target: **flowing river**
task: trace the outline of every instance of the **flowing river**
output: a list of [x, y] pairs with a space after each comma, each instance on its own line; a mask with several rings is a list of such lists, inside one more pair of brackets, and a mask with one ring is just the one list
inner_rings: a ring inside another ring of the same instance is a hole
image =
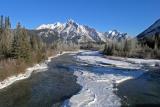
[[127, 105], [131, 106], [137, 104], [160, 104], [160, 89], [159, 91], [160, 85], [160, 81], [159, 74], [147, 73], [141, 69], [137, 69], [140, 65], [122, 61], [110, 60], [103, 57], [99, 52], [95, 51], [83, 51], [72, 54], [65, 54], [53, 59], [48, 65], [48, 70], [41, 72], [33, 72], [29, 78], [15, 82], [15, 83], [5, 88], [0, 90], [0, 107], [107, 107], [107, 106], [111, 107]]

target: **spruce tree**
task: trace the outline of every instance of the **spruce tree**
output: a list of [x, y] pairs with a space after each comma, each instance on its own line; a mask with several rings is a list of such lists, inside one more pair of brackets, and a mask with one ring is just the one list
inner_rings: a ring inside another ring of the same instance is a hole
[[3, 29], [3, 24], [4, 23], [9, 23], [9, 20], [7, 20], [7, 17], [4, 22], [3, 21], [3, 16], [1, 16], [1, 23], [2, 27], [1, 25], [2, 28], [0, 34], [0, 51], [1, 57], [2, 57], [6, 58], [10, 56], [11, 43], [12, 39], [12, 34], [10, 28], [10, 26], [4, 27]]
[[4, 26], [6, 28], [11, 28], [11, 25], [9, 17], [5, 17], [5, 21]]
[[20, 24], [19, 22], [15, 31], [14, 38], [12, 45], [12, 54], [13, 58], [19, 59], [19, 58], [23, 59], [27, 62], [29, 62], [31, 58], [31, 49], [29, 37], [26, 30], [24, 29], [26, 28], [22, 28]]
[[26, 62], [30, 61], [31, 55], [31, 48], [29, 39], [29, 35], [28, 35], [26, 30], [24, 29], [26, 28], [23, 28], [20, 35], [21, 38], [20, 39], [21, 55], [20, 56], [26, 60], [24, 61], [28, 61]]
[[14, 32], [14, 36], [12, 44], [12, 57], [16, 59], [20, 58], [20, 37], [19, 36], [21, 27], [20, 23], [18, 23]]
[[4, 24], [3, 19], [3, 15], [1, 15], [0, 22], [0, 29], [3, 29]]

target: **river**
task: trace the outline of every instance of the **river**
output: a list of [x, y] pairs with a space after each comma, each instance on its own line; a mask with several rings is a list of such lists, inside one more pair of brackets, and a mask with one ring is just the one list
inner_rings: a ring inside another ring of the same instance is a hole
[[68, 66], [74, 65], [75, 64], [74, 59], [70, 56], [66, 54], [59, 57], [52, 59], [52, 61], [48, 64], [48, 68], [49, 67], [47, 71], [41, 72], [36, 73], [36, 71], [28, 78], [27, 79], [18, 81], [11, 85], [1, 90], [0, 91], [0, 107], [49, 107], [53, 106], [53, 105], [58, 107], [61, 102], [75, 94], [81, 89], [81, 86], [76, 83], [76, 76], [73, 75], [73, 72], [68, 72], [71, 71], [72, 71]]
[[73, 54], [65, 54], [55, 58], [50, 62], [48, 64], [48, 70], [43, 72], [33, 72], [31, 76], [27, 79], [18, 81], [11, 85], [1, 90], [0, 91], [0, 107], [58, 107], [62, 106], [67, 107], [104, 107], [111, 106], [113, 107], [118, 106], [129, 105], [131, 106], [137, 104], [160, 104], [160, 96], [159, 92], [160, 84], [159, 74], [147, 73], [141, 69], [135, 69], [140, 66], [137, 64], [133, 64], [126, 62], [122, 61], [110, 60], [104, 58], [99, 52], [95, 51], [96, 52], [88, 51], [83, 51]]

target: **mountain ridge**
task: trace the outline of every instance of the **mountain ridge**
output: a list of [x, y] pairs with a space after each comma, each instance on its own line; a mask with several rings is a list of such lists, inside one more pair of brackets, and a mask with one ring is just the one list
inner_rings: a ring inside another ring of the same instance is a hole
[[[116, 30], [114, 30], [107, 32], [100, 32], [93, 28], [86, 25], [83, 25], [75, 22], [75, 21], [71, 19], [64, 23], [59, 22], [52, 24], [43, 24], [36, 28], [36, 30], [41, 31], [43, 30], [43, 32], [40, 32], [38, 35], [42, 37], [49, 37], [49, 33], [51, 34], [52, 32], [52, 37], [55, 34], [59, 36], [62, 39], [68, 41], [76, 42], [76, 43], [93, 42], [105, 42], [109, 40], [118, 40], [127, 39], [128, 37], [127, 33], [121, 33]], [[45, 29], [45, 33], [44, 31]]]
[[156, 34], [156, 33], [160, 33], [160, 18], [157, 20], [150, 26], [145, 30], [136, 36], [138, 37], [136, 38], [142, 38], [146, 36], [152, 36]]

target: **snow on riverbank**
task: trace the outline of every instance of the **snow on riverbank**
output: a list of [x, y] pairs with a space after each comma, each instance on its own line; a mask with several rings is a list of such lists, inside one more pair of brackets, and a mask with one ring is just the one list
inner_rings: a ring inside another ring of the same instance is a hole
[[[35, 72], [39, 72], [46, 71], [48, 67], [48, 65], [47, 64], [52, 61], [50, 60], [66, 53], [73, 53], [70, 51], [66, 51], [66, 52], [61, 53], [63, 54], [58, 54], [54, 56], [49, 57], [48, 60], [44, 61], [43, 63], [37, 64], [36, 64], [32, 67], [27, 68], [25, 72], [26, 73], [16, 75], [9, 77], [6, 79], [0, 82], [0, 89], [2, 89], [10, 85], [19, 80], [25, 79], [31, 76], [32, 72], [37, 71]], [[76, 52], [73, 52], [74, 54], [75, 53], [79, 51], [75, 51]]]
[[129, 62], [115, 60], [104, 58], [102, 56], [98, 51], [94, 51], [92, 52], [84, 52], [80, 53], [77, 57], [77, 59], [87, 63], [89, 64], [93, 64], [103, 66], [112, 66], [110, 65], [122, 68], [133, 69], [140, 69], [140, 65], [136, 64], [128, 63]]
[[[75, 56], [80, 63], [80, 65], [79, 66], [75, 68], [75, 72], [73, 73], [78, 77], [77, 80], [78, 84], [82, 85], [82, 90], [77, 94], [71, 97], [69, 100], [65, 101], [63, 107], [114, 107], [121, 106], [121, 99], [115, 94], [117, 89], [116, 90], [116, 85], [120, 83], [129, 79], [137, 78], [138, 77], [144, 73], [144, 71], [140, 69], [140, 64], [134, 64], [127, 62], [123, 61], [119, 61], [103, 58], [103, 56], [96, 51], [84, 51], [75, 55]], [[110, 65], [114, 65], [114, 67], [108, 66]]]
[[[160, 60], [150, 59], [143, 59], [131, 58], [115, 57], [113, 56], [106, 58], [103, 57], [102, 54], [101, 54], [97, 51], [92, 51], [94, 52], [86, 51], [88, 52], [83, 52], [79, 53], [78, 57], [77, 55], [77, 59], [78, 59], [84, 62], [91, 64], [99, 65], [104, 66], [112, 66], [110, 65], [122, 68], [133, 69], [140, 69], [145, 66], [152, 67], [157, 66], [155, 65], [160, 66]], [[100, 56], [102, 57], [99, 57]]]
[[122, 61], [127, 62], [134, 64], [140, 64], [142, 67], [143, 65], [153, 67], [157, 65], [160, 65], [160, 60], [152, 59], [143, 59], [133, 58], [129, 58], [117, 57], [109, 56], [111, 57], [107, 57], [110, 59]]

